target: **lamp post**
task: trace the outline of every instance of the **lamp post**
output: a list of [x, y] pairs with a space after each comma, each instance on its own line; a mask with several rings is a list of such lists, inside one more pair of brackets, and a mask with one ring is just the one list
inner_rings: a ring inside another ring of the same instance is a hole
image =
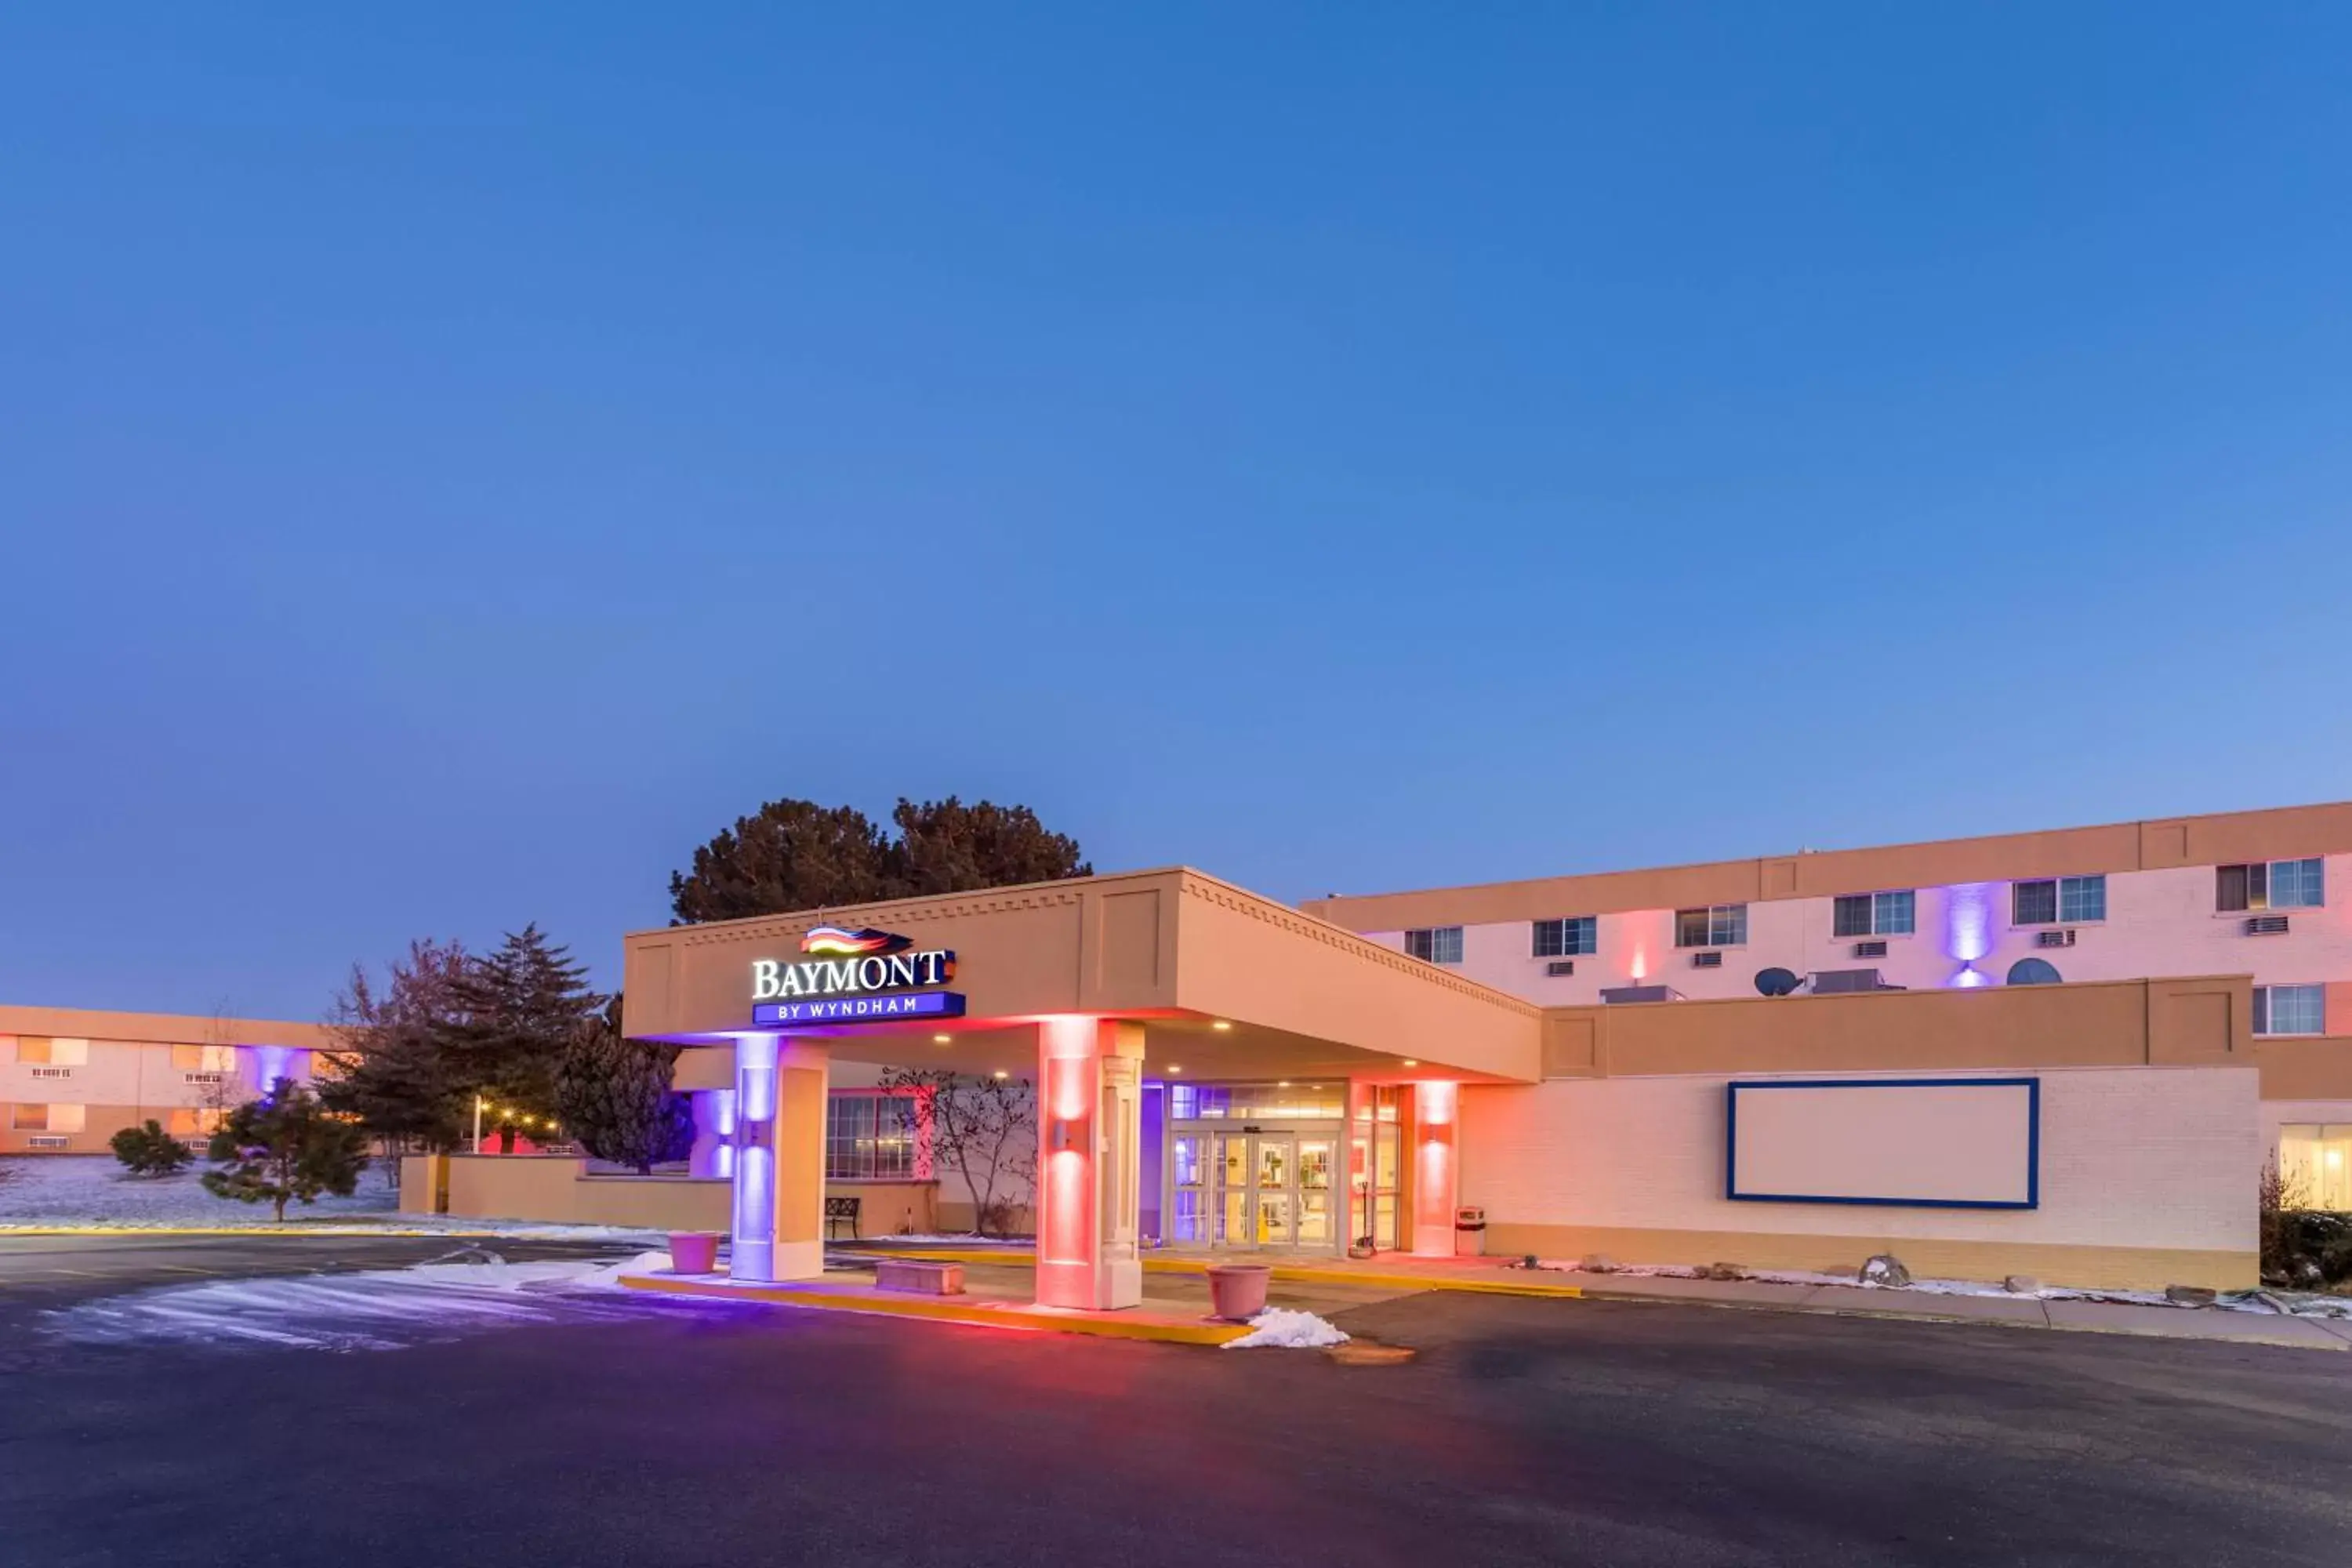
[[472, 1152], [478, 1156], [481, 1152], [483, 1098], [478, 1092], [474, 1099], [473, 1115]]

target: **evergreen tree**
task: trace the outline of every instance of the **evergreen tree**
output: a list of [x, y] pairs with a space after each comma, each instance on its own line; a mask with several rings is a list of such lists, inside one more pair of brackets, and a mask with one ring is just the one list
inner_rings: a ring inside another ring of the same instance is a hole
[[825, 808], [802, 799], [768, 802], [694, 852], [691, 873], [673, 873], [670, 886], [676, 923], [691, 923], [870, 901], [887, 896], [882, 862], [884, 836], [863, 814], [851, 807]]
[[674, 873], [670, 883], [675, 923], [690, 923], [845, 906], [896, 898], [961, 891], [1092, 874], [1075, 839], [1047, 830], [1030, 808], [982, 801], [968, 805], [952, 796], [938, 801], [898, 800], [893, 815], [898, 836], [888, 837], [854, 807], [825, 808], [803, 800], [771, 801], [694, 852], [691, 871]]
[[155, 1176], [173, 1174], [189, 1163], [194, 1157], [190, 1150], [177, 1138], [167, 1132], [156, 1119], [147, 1119], [142, 1126], [121, 1128], [110, 1139], [110, 1147], [121, 1163], [133, 1174]]
[[580, 1026], [560, 1061], [557, 1088], [561, 1121], [565, 1130], [590, 1155], [649, 1173], [655, 1164], [687, 1158], [696, 1132], [688, 1097], [670, 1089], [677, 1047], [628, 1039], [621, 1032], [621, 998], [615, 995], [602, 1016]]
[[900, 836], [885, 855], [885, 879], [896, 897], [948, 893], [1092, 875], [1075, 838], [1047, 831], [1033, 810], [1024, 805], [1000, 806], [984, 800], [969, 806], [951, 795], [941, 801], [918, 803], [901, 797], [892, 814]]
[[280, 1077], [263, 1098], [235, 1108], [212, 1140], [208, 1156], [220, 1166], [203, 1174], [203, 1184], [214, 1195], [247, 1203], [270, 1202], [280, 1224], [289, 1201], [310, 1205], [323, 1193], [350, 1196], [369, 1161], [366, 1133], [357, 1121], [327, 1110], [309, 1088]]
[[572, 962], [566, 948], [551, 944], [534, 923], [507, 936], [498, 950], [468, 965], [456, 990], [461, 1015], [448, 1034], [446, 1061], [467, 1107], [476, 1096], [496, 1107], [501, 1152], [511, 1152], [519, 1120], [560, 1121], [557, 1089], [559, 1062], [580, 1028], [594, 1021], [607, 999], [585, 985], [586, 968]]
[[318, 1093], [330, 1110], [354, 1116], [391, 1151], [454, 1149], [460, 1144], [470, 1116], [470, 1096], [458, 1079], [449, 1047], [467, 1018], [461, 987], [472, 963], [459, 942], [412, 942], [407, 957], [392, 964], [390, 984], [378, 993], [363, 967], [357, 965], [330, 1014], [329, 1026], [342, 1047], [323, 1054]]

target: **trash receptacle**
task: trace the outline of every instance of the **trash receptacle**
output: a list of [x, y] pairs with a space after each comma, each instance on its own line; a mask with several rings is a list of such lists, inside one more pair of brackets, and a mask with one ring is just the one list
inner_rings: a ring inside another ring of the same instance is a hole
[[1484, 1256], [1486, 1223], [1484, 1208], [1479, 1206], [1464, 1206], [1457, 1208], [1454, 1228], [1455, 1251], [1457, 1256], [1475, 1257]]

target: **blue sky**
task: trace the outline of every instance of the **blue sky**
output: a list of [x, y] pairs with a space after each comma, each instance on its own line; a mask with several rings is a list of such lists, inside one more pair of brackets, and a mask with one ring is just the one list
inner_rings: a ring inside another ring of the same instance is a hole
[[616, 980], [619, 933], [667, 919], [667, 874], [735, 815], [787, 794], [884, 811], [898, 794], [1027, 801], [1108, 868], [1186, 861], [1286, 898], [2292, 803], [2350, 795], [2352, 99], [2341, 90], [2352, 13], [2327, 6], [898, 7], [153, 5], [19, 7], [0, 21], [0, 1000], [316, 1016], [345, 969], [428, 933], [480, 942], [536, 919]]

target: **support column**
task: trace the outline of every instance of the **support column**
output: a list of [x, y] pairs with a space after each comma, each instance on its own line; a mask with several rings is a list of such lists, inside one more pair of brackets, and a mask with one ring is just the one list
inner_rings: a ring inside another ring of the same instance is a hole
[[1412, 1254], [1422, 1257], [1452, 1257], [1454, 1250], [1454, 1222], [1458, 1195], [1458, 1085], [1449, 1081], [1421, 1081], [1414, 1086], [1415, 1111]]
[[1144, 1032], [1141, 1023], [1082, 1016], [1056, 1016], [1040, 1023], [1039, 1031], [1036, 1301], [1041, 1305], [1093, 1310], [1135, 1307], [1141, 1302], [1141, 1268], [1139, 1245], [1140, 1095]]
[[825, 1047], [773, 1035], [755, 1035], [738, 1037], [734, 1100], [733, 1226], [730, 1278], [756, 1282], [819, 1278], [822, 1274], [824, 1138], [828, 1067]]

